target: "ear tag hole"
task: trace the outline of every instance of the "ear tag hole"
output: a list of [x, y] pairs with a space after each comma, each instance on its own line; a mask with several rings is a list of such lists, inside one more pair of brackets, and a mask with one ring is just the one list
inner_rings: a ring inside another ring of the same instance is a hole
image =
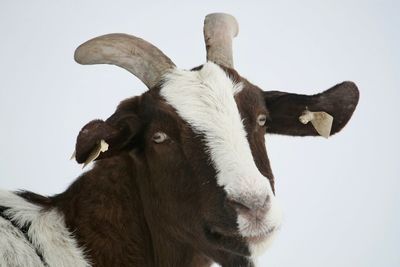
[[325, 112], [312, 112], [307, 109], [306, 109], [299, 118], [300, 122], [304, 124], [306, 124], [311, 121], [312, 124], [315, 129], [318, 133], [320, 135], [326, 138], [328, 138], [330, 135], [331, 130], [333, 121], [333, 116]]

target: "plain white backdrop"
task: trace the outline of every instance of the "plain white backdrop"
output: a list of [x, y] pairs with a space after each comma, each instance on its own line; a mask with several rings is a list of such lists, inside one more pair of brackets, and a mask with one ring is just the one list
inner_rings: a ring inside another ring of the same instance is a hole
[[357, 82], [361, 93], [360, 103], [352, 119], [342, 132], [329, 139], [267, 136], [268, 151], [276, 180], [276, 191], [285, 212], [284, 224], [274, 244], [259, 260], [258, 266], [325, 266], [378, 266], [391, 267], [400, 266], [400, 143], [399, 139], [400, 61], [400, 6], [398, 1], [161, 1], [22, 1], [2, 0], [0, 7], [0, 188], [12, 190], [23, 188], [47, 195], [61, 192], [82, 172], [81, 167], [69, 159], [74, 147], [76, 135], [84, 124], [95, 118], [105, 119], [112, 114], [119, 101], [145, 91], [145, 86], [127, 71], [111, 66], [80, 66], [73, 61], [73, 50], [81, 43], [98, 35], [115, 32], [127, 33], [142, 37], [159, 47], [181, 68], [191, 68], [205, 62], [205, 50], [202, 33], [204, 15], [213, 12], [225, 12], [233, 14], [240, 23], [239, 35], [234, 42], [235, 65], [239, 73], [266, 90], [276, 89], [299, 93], [313, 94], [346, 80]]

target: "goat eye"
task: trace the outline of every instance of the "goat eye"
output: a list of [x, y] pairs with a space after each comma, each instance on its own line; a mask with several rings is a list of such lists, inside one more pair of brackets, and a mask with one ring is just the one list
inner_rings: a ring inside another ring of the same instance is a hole
[[168, 139], [168, 135], [166, 133], [162, 132], [156, 132], [153, 136], [152, 138], [155, 143], [161, 143]]
[[260, 126], [264, 126], [266, 122], [267, 118], [265, 114], [260, 114], [259, 116], [258, 114], [257, 121], [258, 125]]

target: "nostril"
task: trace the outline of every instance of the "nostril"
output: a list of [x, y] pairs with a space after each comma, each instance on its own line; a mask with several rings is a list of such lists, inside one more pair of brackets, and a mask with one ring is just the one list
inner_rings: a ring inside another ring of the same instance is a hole
[[232, 199], [228, 199], [228, 204], [234, 208], [235, 209], [243, 211], [249, 211], [252, 209], [249, 206], [240, 201]]
[[267, 197], [266, 197], [264, 202], [262, 206], [262, 208], [268, 208], [270, 204], [271, 199], [269, 194], [268, 196], [267, 194]]
[[245, 214], [249, 216], [256, 217], [262, 216], [266, 214], [269, 210], [271, 206], [271, 199], [270, 195], [265, 196], [267, 197], [262, 198], [258, 197], [246, 198], [242, 197], [236, 198], [231, 197], [227, 199], [227, 204], [238, 212], [242, 214]]
[[271, 204], [271, 199], [269, 195], [266, 196], [268, 197], [266, 197], [264, 202], [260, 208], [259, 209], [260, 212], [263, 213], [267, 213], [270, 208]]

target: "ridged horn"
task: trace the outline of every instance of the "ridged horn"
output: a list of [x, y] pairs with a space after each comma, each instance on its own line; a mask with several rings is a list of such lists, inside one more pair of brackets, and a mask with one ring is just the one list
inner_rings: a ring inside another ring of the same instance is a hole
[[94, 38], [84, 43], [77, 48], [74, 55], [75, 61], [83, 65], [94, 64], [110, 64], [118, 66], [127, 70], [133, 74], [138, 78], [150, 89], [155, 86], [166, 72], [175, 67], [174, 63], [162, 52], [156, 47], [143, 39], [133, 36], [125, 34], [108, 34]]
[[239, 27], [237, 22], [235, 18], [231, 15], [223, 13], [214, 13], [207, 15], [204, 21], [204, 37], [206, 45], [207, 55], [207, 60], [223, 65], [227, 67], [233, 68], [232, 41], [232, 39], [238, 35]]

